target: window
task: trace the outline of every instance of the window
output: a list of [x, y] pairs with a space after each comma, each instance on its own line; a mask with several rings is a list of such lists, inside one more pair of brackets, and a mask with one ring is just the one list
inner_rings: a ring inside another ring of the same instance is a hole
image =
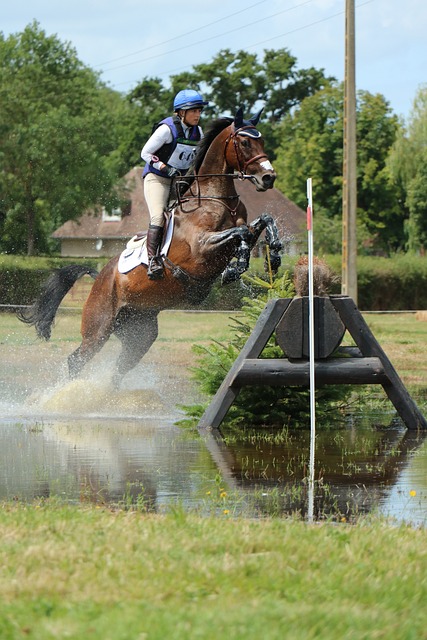
[[122, 217], [122, 213], [121, 208], [114, 208], [110, 210], [112, 211], [107, 211], [105, 207], [103, 207], [102, 210], [102, 221], [105, 222], [114, 222], [121, 221]]

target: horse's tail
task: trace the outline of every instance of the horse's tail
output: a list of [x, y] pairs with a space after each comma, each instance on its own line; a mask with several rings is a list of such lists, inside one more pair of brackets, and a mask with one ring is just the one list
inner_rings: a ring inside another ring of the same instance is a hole
[[70, 290], [77, 280], [86, 274], [95, 279], [99, 273], [96, 270], [86, 265], [70, 265], [59, 269], [55, 270], [43, 286], [39, 296], [30, 308], [23, 310], [17, 314], [18, 318], [23, 322], [34, 326], [39, 337], [49, 341], [51, 334], [51, 329], [58, 307], [65, 296]]

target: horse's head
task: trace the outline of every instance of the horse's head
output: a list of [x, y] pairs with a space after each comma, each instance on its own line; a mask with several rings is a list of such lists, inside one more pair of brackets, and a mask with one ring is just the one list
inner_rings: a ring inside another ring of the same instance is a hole
[[245, 176], [250, 176], [250, 180], [255, 184], [258, 191], [264, 191], [273, 187], [274, 182], [276, 178], [276, 174], [264, 150], [264, 142], [260, 133], [256, 127], [260, 117], [262, 110], [248, 120], [244, 120], [242, 108], [239, 108], [231, 125], [224, 152], [227, 165], [232, 169]]

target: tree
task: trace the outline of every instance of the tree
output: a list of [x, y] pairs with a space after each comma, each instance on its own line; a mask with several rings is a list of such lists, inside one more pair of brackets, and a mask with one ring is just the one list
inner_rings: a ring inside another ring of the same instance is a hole
[[387, 253], [404, 248], [404, 218], [398, 203], [398, 194], [392, 182], [387, 166], [387, 158], [399, 130], [399, 124], [397, 116], [392, 114], [388, 103], [381, 94], [372, 94], [366, 91], [359, 91], [358, 96], [357, 126], [358, 200], [358, 214], [367, 231], [370, 238], [368, 245], [372, 246], [374, 250], [381, 250]]
[[1, 250], [32, 255], [49, 249], [49, 237], [54, 228], [66, 220], [80, 216], [83, 210], [95, 203], [112, 204], [119, 198], [113, 188], [115, 179], [114, 162], [109, 156], [117, 146], [114, 113], [120, 111], [120, 100], [99, 81], [99, 76], [80, 62], [71, 46], [60, 42], [56, 36], [47, 36], [34, 21], [21, 34], [13, 35], [6, 39], [0, 33], [0, 206]]
[[413, 178], [408, 184], [406, 202], [409, 210], [408, 231], [408, 249], [412, 251], [417, 251], [424, 255], [426, 254], [427, 246], [427, 149], [424, 149], [418, 157], [420, 162], [419, 166]]
[[173, 100], [174, 94], [173, 90], [164, 88], [160, 79], [146, 77], [125, 97], [126, 107], [119, 149], [120, 155], [128, 168], [141, 163], [140, 151], [152, 132], [153, 125], [173, 112]]
[[241, 50], [234, 53], [228, 48], [219, 52], [210, 63], [195, 65], [192, 71], [177, 75], [171, 77], [172, 89], [178, 90], [186, 86], [200, 89], [210, 104], [206, 112], [207, 116], [217, 117], [223, 115], [232, 115], [240, 105], [247, 115], [263, 107], [263, 134], [266, 140], [266, 151], [273, 158], [278, 144], [276, 131], [277, 125], [289, 111], [307, 97], [330, 84], [335, 78], [325, 76], [323, 69], [317, 70], [313, 68], [300, 70], [296, 68], [297, 60], [287, 49], [265, 50], [263, 59], [260, 63], [257, 55]]
[[325, 76], [323, 70], [310, 69], [296, 70], [296, 59], [285, 49], [264, 51], [264, 59], [260, 63], [257, 56], [241, 50], [235, 53], [228, 49], [223, 49], [210, 62], [197, 65], [191, 70], [170, 77], [170, 88], [165, 88], [159, 78], [145, 77], [126, 97], [128, 108], [124, 117], [123, 133], [120, 148], [121, 155], [130, 167], [140, 160], [140, 151], [151, 133], [153, 124], [172, 112], [173, 96], [186, 86], [200, 91], [209, 103], [203, 114], [203, 122], [225, 115], [233, 115], [239, 106], [243, 107], [245, 114], [251, 114], [263, 107], [262, 132], [266, 142], [266, 150], [269, 156], [274, 159], [278, 141], [277, 137], [278, 125], [288, 111], [300, 103], [304, 98], [329, 85], [334, 79]]
[[389, 155], [388, 162], [388, 168], [399, 194], [399, 200], [403, 214], [407, 220], [406, 228], [407, 236], [407, 247], [410, 251], [414, 251], [425, 254], [427, 247], [427, 111], [427, 85], [422, 85], [417, 92], [409, 119], [407, 127], [402, 127]]
[[[276, 169], [278, 173], [278, 185], [286, 195], [302, 207], [306, 206], [306, 183], [308, 176], [313, 179], [315, 214], [315, 240], [318, 250], [337, 252], [341, 246], [343, 151], [343, 85], [330, 86], [303, 100], [300, 106], [286, 116], [279, 128], [281, 143], [277, 152]], [[387, 155], [395, 139], [398, 123], [396, 116], [391, 114], [388, 104], [382, 96], [362, 91], [358, 93], [357, 120], [357, 152], [358, 174], [357, 184], [358, 204], [358, 239], [365, 251], [390, 251], [400, 247], [404, 241], [404, 222], [398, 202], [397, 192], [390, 179], [386, 164]]]

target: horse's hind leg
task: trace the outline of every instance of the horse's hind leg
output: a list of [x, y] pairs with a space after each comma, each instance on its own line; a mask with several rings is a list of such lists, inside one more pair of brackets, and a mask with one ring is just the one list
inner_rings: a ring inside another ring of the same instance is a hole
[[113, 383], [116, 388], [119, 386], [121, 380], [130, 370], [134, 368], [149, 349], [156, 339], [158, 335], [158, 310], [138, 310], [131, 308], [123, 308], [118, 315], [114, 329], [114, 332], [121, 341], [122, 345], [122, 349], [116, 364], [116, 371], [113, 377]]
[[81, 345], [72, 353], [68, 357], [68, 362], [69, 376], [72, 380], [78, 377], [84, 367], [100, 350], [105, 343], [109, 336], [109, 335], [96, 341], [83, 340]]
[[98, 353], [108, 340], [113, 330], [116, 312], [113, 302], [115, 298], [112, 295], [100, 293], [96, 287], [96, 280], [94, 285], [83, 309], [81, 328], [82, 338], [82, 343], [68, 358], [69, 375], [72, 379], [76, 378], [87, 363]]

